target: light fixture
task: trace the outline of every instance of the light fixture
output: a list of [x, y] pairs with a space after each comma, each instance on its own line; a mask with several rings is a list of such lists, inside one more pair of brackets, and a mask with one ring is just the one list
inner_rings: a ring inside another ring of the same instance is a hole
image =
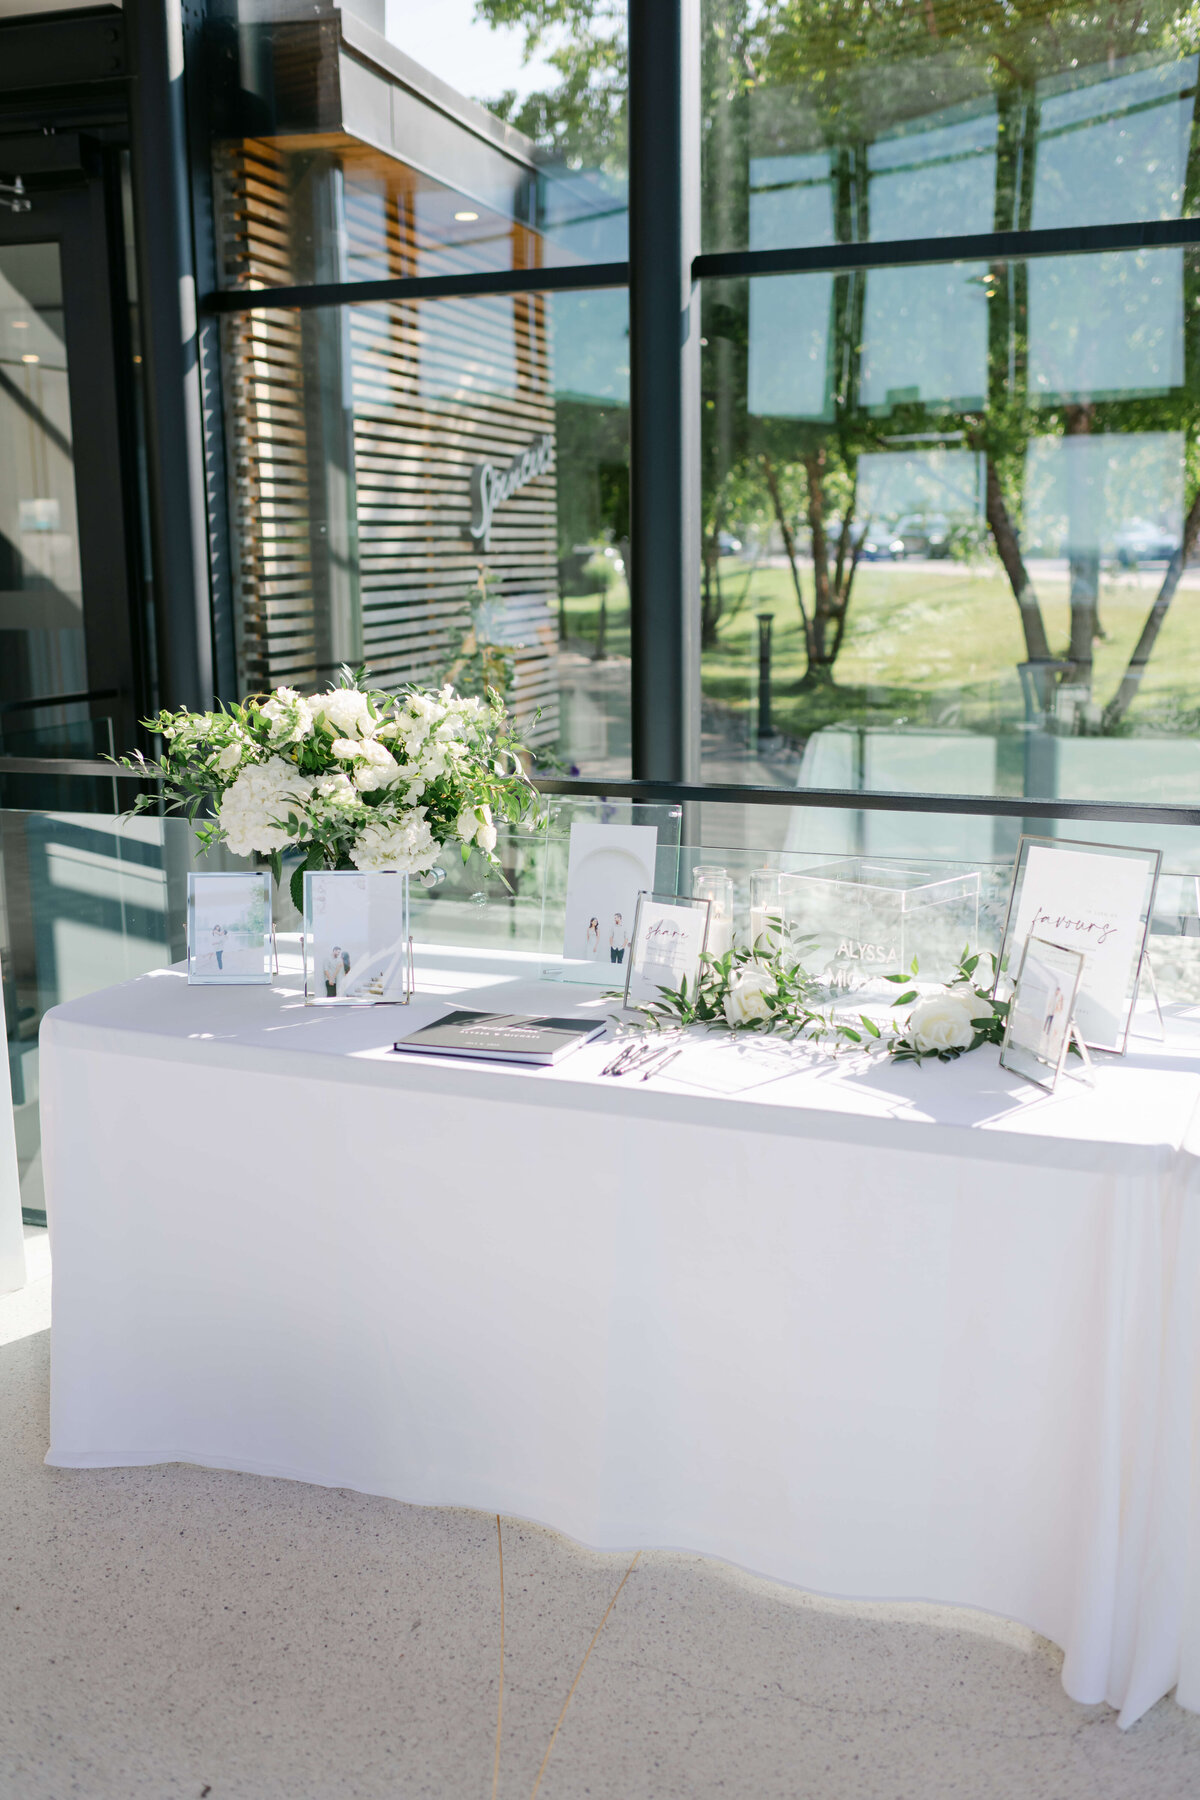
[[28, 329], [29, 321], [22, 319], [11, 320], [12, 328], [21, 330]]
[[28, 353], [23, 355], [21, 359], [24, 364], [37, 364], [41, 358], [36, 354]]
[[454, 213], [454, 217], [457, 222], [474, 222], [478, 220], [479, 214], [474, 211], [465, 210]]

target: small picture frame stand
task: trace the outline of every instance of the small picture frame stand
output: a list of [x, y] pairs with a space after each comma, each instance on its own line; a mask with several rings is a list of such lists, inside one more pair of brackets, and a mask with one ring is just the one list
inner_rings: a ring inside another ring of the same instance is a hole
[[191, 871], [187, 878], [187, 979], [189, 985], [270, 985], [279, 967], [272, 916], [271, 874], [265, 870], [229, 872]]
[[707, 946], [711, 924], [712, 902], [707, 898], [660, 894], [642, 890], [637, 896], [632, 937], [628, 956], [623, 1005], [627, 1009], [659, 1000], [662, 988], [678, 989], [686, 979], [689, 990], [694, 990], [701, 971], [701, 957]]
[[408, 1004], [415, 989], [415, 970], [410, 923], [408, 874], [380, 872], [306, 871], [304, 875], [303, 939], [306, 1005], [346, 1006], [370, 1004]]
[[1093, 1064], [1075, 1019], [1075, 1007], [1086, 961], [1082, 952], [1066, 948], [1031, 933], [1026, 938], [1012, 995], [999, 1059], [1002, 1067], [1053, 1093], [1072, 1049], [1077, 1050], [1081, 1063], [1078, 1078], [1094, 1085]]

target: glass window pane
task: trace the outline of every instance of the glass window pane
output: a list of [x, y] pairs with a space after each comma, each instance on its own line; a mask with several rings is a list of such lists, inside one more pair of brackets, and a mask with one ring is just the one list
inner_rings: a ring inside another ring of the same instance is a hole
[[[1200, 401], [1190, 321], [1200, 302], [1200, 251], [1167, 249], [707, 283], [703, 298], [703, 675], [706, 778], [791, 786], [1192, 803], [1200, 777]], [[880, 814], [870, 821], [871, 842], [882, 848], [887, 825]]]
[[222, 130], [214, 146], [221, 284], [229, 286], [345, 281], [623, 260], [627, 253], [624, 0], [593, 9], [584, 32], [543, 22], [541, 11], [498, 0], [388, 0], [373, 7], [365, 4], [309, 20], [272, 18], [266, 5], [243, 7], [239, 24], [211, 23]]
[[83, 706], [54, 708], [54, 724], [46, 723], [46, 710], [29, 704], [42, 698], [78, 694], [88, 688], [72, 433], [59, 246], [49, 242], [0, 245], [0, 747], [10, 755], [92, 754], [110, 746]]
[[502, 690], [543, 765], [618, 775], [629, 769], [628, 448], [628, 339], [626, 294], [615, 290], [249, 312], [224, 321], [226, 398], [236, 465], [239, 691], [325, 682], [342, 663], [367, 662], [378, 685], [450, 681], [462, 692]]
[[710, 250], [896, 239], [1192, 216], [1198, 189], [1189, 175], [1198, 62], [1195, 26], [1171, 9], [1120, 8], [1087, 16], [1057, 0], [1037, 8], [967, 9], [939, 0], [906, 7], [827, 7], [703, 0], [704, 244]]

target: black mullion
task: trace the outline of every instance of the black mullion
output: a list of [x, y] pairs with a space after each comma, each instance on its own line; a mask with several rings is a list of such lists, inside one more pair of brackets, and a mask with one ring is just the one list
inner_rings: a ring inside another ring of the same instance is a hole
[[[1035, 230], [1026, 229], [906, 240], [842, 243], [818, 247], [796, 246], [757, 251], [710, 252], [694, 257], [691, 276], [697, 281], [813, 272], [843, 274], [874, 268], [944, 264], [965, 261], [988, 262], [1129, 249], [1200, 245], [1200, 218]], [[598, 264], [387, 279], [376, 281], [212, 291], [204, 298], [205, 311], [218, 314], [282, 308], [301, 308], [422, 299], [627, 287], [631, 275], [628, 261]]]
[[874, 268], [1020, 259], [1130, 249], [1200, 245], [1200, 218], [1033, 230], [997, 231], [967, 235], [875, 242], [841, 243], [818, 247], [793, 247], [756, 251], [710, 252], [697, 257], [693, 263], [693, 278], [699, 280], [815, 272], [839, 274]]
[[439, 276], [399, 277], [369, 281], [210, 291], [203, 301], [204, 308], [208, 313], [226, 314], [265, 309], [308, 308], [436, 298], [449, 298], [624, 287], [629, 284], [630, 263], [624, 262], [458, 273]]

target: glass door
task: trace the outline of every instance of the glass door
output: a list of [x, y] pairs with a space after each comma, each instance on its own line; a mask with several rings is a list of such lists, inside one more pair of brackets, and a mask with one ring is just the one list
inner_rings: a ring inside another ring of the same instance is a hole
[[[123, 257], [109, 255], [108, 221], [120, 212], [106, 203], [105, 179], [97, 174], [73, 190], [34, 195], [28, 214], [0, 213], [0, 805], [92, 809], [99, 783], [53, 772], [53, 762], [86, 761], [132, 745], [145, 684], [139, 680], [139, 609], [130, 574], [135, 515], [125, 473], [131, 464], [123, 394], [132, 388], [132, 367], [121, 381], [118, 363], [129, 356], [127, 296], [112, 285], [123, 281]], [[28, 767], [43, 758], [52, 764], [44, 774]]]

